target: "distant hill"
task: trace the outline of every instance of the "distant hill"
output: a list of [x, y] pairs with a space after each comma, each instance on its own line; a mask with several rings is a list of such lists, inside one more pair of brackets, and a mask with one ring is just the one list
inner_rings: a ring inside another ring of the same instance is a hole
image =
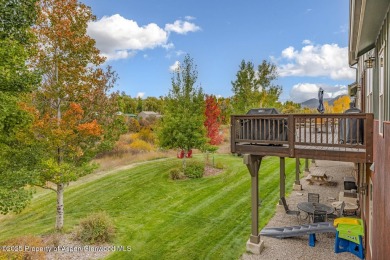
[[[307, 100], [301, 103], [300, 103], [302, 108], [306, 107], [311, 108], [317, 108], [319, 104], [319, 100], [315, 98], [313, 98], [308, 100]], [[334, 98], [325, 98], [324, 101], [325, 102], [327, 101], [329, 105], [333, 105], [335, 100], [340, 99], [338, 98], [342, 97], [346, 95], [340, 95]]]

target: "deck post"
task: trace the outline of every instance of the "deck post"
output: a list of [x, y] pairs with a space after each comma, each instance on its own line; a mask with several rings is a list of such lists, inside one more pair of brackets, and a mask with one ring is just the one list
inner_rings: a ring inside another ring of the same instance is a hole
[[235, 142], [236, 134], [235, 136], [236, 130], [236, 121], [235, 116], [231, 116], [231, 130], [230, 128], [231, 136], [231, 141], [230, 139], [231, 143], [230, 145], [231, 149], [231, 153], [235, 153]]
[[[285, 177], [286, 179], [285, 172], [285, 157], [280, 157], [280, 198], [285, 197]], [[280, 199], [279, 201], [279, 205], [282, 205]]]
[[258, 206], [259, 202], [258, 193], [258, 175], [262, 158], [262, 156], [249, 154], [244, 154], [243, 157], [244, 164], [246, 164], [251, 176], [251, 205], [252, 211], [251, 216], [252, 220], [251, 229], [251, 234], [249, 239], [247, 242], [247, 251], [248, 251], [254, 254], [260, 254], [262, 249], [264, 248], [264, 242], [260, 239], [258, 223]]
[[315, 159], [312, 159], [312, 164], [316, 167], [317, 167]]
[[293, 186], [293, 190], [299, 191], [302, 190], [302, 186], [300, 182], [300, 159], [298, 158], [296, 158], [296, 178]]
[[289, 153], [289, 157], [296, 157], [294, 156], [295, 150], [295, 129], [294, 116], [292, 115], [288, 115], [287, 123], [288, 129], [288, 137]]
[[306, 158], [305, 161], [305, 173], [309, 174], [310, 173], [309, 166], [309, 159]]

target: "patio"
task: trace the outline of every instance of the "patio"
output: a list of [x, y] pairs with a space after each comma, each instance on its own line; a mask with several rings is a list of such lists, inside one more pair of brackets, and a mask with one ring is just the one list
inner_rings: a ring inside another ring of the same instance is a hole
[[[241, 259], [246, 260], [265, 259], [269, 260], [278, 259], [298, 259], [302, 260], [307, 259], [343, 259], [347, 260], [352, 259], [360, 259], [350, 253], [334, 253], [334, 248], [335, 234], [327, 233], [322, 234], [317, 234], [317, 241], [314, 248], [308, 245], [308, 235], [300, 236], [291, 238], [279, 239], [261, 236], [265, 247], [260, 255], [244, 254]], [[332, 202], [337, 201], [339, 196], [339, 192], [344, 190], [343, 178], [352, 174], [354, 167], [353, 163], [329, 161], [316, 161], [316, 163], [311, 165], [310, 170], [310, 174], [325, 174], [332, 177], [332, 182], [337, 182], [337, 186], [327, 185], [310, 184], [305, 180], [306, 176], [301, 179], [302, 191], [293, 191], [286, 199], [291, 210], [297, 210], [297, 203], [307, 201], [309, 192], [320, 193], [320, 203], [326, 204], [330, 206]], [[297, 218], [285, 213], [283, 206], [277, 206], [276, 212], [274, 216], [267, 225], [266, 227], [280, 227], [297, 225]]]

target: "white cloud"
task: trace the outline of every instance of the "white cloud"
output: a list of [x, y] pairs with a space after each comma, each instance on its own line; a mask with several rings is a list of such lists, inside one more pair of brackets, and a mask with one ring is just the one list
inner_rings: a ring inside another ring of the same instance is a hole
[[294, 102], [299, 103], [303, 102], [310, 99], [314, 98], [318, 99], [318, 91], [320, 87], [324, 90], [324, 98], [332, 98], [336, 97], [340, 95], [344, 95], [348, 93], [347, 86], [343, 85], [330, 86], [328, 85], [322, 84], [304, 83], [300, 83], [293, 86], [290, 92], [290, 97]]
[[136, 96], [136, 98], [141, 98], [142, 99], [145, 95], [145, 93], [143, 92], [138, 92]]
[[135, 21], [126, 19], [118, 14], [116, 14], [109, 17], [105, 16], [99, 20], [88, 24], [88, 34], [96, 40], [97, 47], [101, 50], [102, 54], [110, 59], [124, 59], [133, 56], [138, 50], [151, 49], [156, 47], [166, 45], [169, 34], [153, 22], [145, 26], [139, 26]]
[[282, 57], [289, 59], [293, 59], [294, 57], [295, 55], [296, 57], [297, 52], [293, 49], [295, 48], [291, 46], [287, 48], [282, 51]]
[[187, 53], [181, 50], [179, 50], [175, 52], [176, 54], [176, 56], [181, 56]]
[[181, 50], [177, 50], [179, 51], [173, 51], [169, 52], [166, 54], [166, 58], [171, 59], [173, 56], [173, 58], [182, 56], [182, 55], [186, 54], [186, 52]]
[[185, 16], [185, 19], [188, 21], [195, 20], [196, 18], [192, 16]]
[[332, 92], [328, 90], [328, 96], [332, 98], [334, 98], [340, 95], [347, 95], [348, 93], [348, 87], [344, 85], [337, 85], [332, 89], [330, 90], [334, 90]]
[[172, 24], [166, 24], [165, 26], [165, 30], [168, 32], [175, 32], [179, 34], [186, 34], [189, 32], [195, 32], [201, 30], [201, 28], [193, 23], [187, 21], [177, 20]]
[[315, 84], [307, 83], [300, 83], [293, 86], [290, 92], [290, 96], [293, 101], [299, 103], [303, 102], [312, 98], [317, 98], [317, 94], [320, 87]]
[[172, 64], [169, 68], [170, 71], [173, 72], [177, 72], [175, 71], [179, 70], [180, 66], [180, 62], [179, 61], [175, 61], [174, 64]]
[[163, 48], [167, 50], [173, 49], [175, 47], [173, 43], [170, 42], [170, 43], [162, 45]]
[[[178, 20], [171, 24], [166, 24], [164, 29], [153, 23], [142, 26], [138, 25], [136, 21], [125, 18], [118, 14], [110, 16], [105, 16], [98, 21], [90, 22], [87, 29], [88, 35], [95, 39], [97, 47], [101, 51], [102, 55], [106, 57], [110, 60], [125, 59], [134, 56], [138, 51], [142, 51], [148, 49], [153, 49], [159, 47], [168, 50], [172, 49], [176, 46], [171, 42], [168, 42], [169, 34], [171, 32], [175, 32], [179, 34], [186, 34], [189, 32], [194, 32], [200, 30], [201, 28], [193, 23], [185, 21]], [[190, 16], [186, 16], [185, 20], [192, 20], [196, 18]]]
[[281, 54], [283, 60], [278, 64], [280, 77], [293, 76], [312, 76], [310, 77], [326, 76], [336, 80], [346, 79], [344, 80], [354, 80], [355, 76], [355, 70], [350, 68], [348, 64], [348, 47], [342, 48], [335, 44], [316, 45], [310, 44], [305, 46], [300, 50], [296, 50], [291, 46], [283, 50]]
[[313, 44], [310, 40], [306, 39], [305, 40], [304, 39], [302, 43], [305, 45], [308, 45]]

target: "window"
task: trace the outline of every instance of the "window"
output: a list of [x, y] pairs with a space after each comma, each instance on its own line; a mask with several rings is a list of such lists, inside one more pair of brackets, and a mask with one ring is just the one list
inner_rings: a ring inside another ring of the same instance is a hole
[[385, 80], [384, 75], [385, 67], [384, 69], [385, 64], [384, 57], [384, 53], [383, 49], [385, 48], [382, 48], [379, 54], [379, 101], [379, 106], [378, 110], [379, 114], [379, 133], [381, 134], [383, 133], [383, 129], [384, 113], [385, 112], [384, 107], [385, 107], [384, 100], [384, 90]]
[[365, 111], [368, 113], [372, 113], [373, 111], [372, 103], [373, 93], [373, 78], [372, 73], [373, 75], [373, 69], [371, 68], [367, 68], [365, 74], [366, 72], [365, 79], [365, 84], [367, 92], [366, 93], [366, 102]]

